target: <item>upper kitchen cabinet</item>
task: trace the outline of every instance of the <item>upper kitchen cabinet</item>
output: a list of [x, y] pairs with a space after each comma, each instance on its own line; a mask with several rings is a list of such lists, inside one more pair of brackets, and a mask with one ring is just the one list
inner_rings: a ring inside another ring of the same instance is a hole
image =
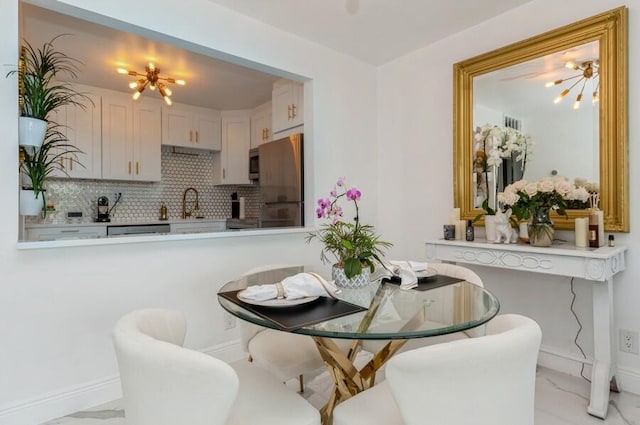
[[249, 179], [248, 156], [248, 152], [250, 147], [251, 131], [251, 111], [239, 110], [241, 111], [222, 111], [221, 115], [222, 133], [222, 147], [220, 152], [214, 156], [214, 184], [219, 185], [246, 184], [252, 184]]
[[251, 148], [255, 148], [262, 144], [272, 140], [272, 102], [268, 102], [257, 107], [253, 112], [251, 116]]
[[199, 149], [213, 150], [217, 151], [221, 149], [221, 129], [220, 112], [215, 110], [186, 105], [174, 104], [170, 107], [162, 107], [162, 144], [166, 145]]
[[63, 155], [58, 158], [61, 167], [66, 173], [56, 170], [52, 177], [98, 179], [102, 177], [101, 148], [101, 97], [87, 92], [83, 86], [77, 89], [89, 98], [82, 101], [85, 108], [73, 105], [66, 105], [57, 109], [52, 120], [61, 126], [58, 130], [68, 138], [68, 143], [74, 146], [80, 151], [74, 155], [68, 154]]
[[104, 179], [146, 181], [161, 181], [161, 116], [162, 102], [145, 96], [136, 101], [132, 100], [130, 95], [124, 93], [105, 91], [102, 100], [102, 173]]
[[303, 97], [303, 85], [299, 83], [288, 80], [280, 80], [274, 83], [272, 95], [273, 133], [277, 133], [295, 127], [302, 125], [304, 122]]

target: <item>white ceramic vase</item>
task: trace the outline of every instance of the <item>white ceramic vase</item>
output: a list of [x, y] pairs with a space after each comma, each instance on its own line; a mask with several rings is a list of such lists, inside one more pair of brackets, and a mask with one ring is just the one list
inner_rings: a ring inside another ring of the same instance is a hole
[[19, 144], [22, 146], [30, 146], [39, 149], [44, 141], [47, 127], [47, 121], [29, 117], [19, 117]]
[[343, 268], [332, 265], [332, 278], [336, 286], [346, 288], [360, 288], [365, 286], [370, 283], [370, 270], [367, 268], [363, 268], [361, 273], [355, 276], [350, 279], [346, 277], [345, 273]]
[[21, 215], [30, 216], [39, 216], [42, 212], [44, 205], [44, 196], [41, 191], [36, 198], [34, 190], [28, 189], [20, 189], [19, 209]]

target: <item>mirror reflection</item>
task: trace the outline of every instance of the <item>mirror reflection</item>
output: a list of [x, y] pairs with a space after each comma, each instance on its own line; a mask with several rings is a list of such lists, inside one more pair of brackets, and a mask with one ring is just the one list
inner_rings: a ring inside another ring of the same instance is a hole
[[537, 58], [475, 77], [473, 81], [473, 168], [474, 208], [481, 208], [486, 198], [489, 205], [496, 206], [496, 192], [501, 192], [505, 186], [521, 179], [533, 181], [545, 178], [562, 178], [575, 183], [579, 186], [585, 185], [590, 192], [597, 188], [599, 180], [599, 113], [598, 94], [599, 42], [593, 42]]

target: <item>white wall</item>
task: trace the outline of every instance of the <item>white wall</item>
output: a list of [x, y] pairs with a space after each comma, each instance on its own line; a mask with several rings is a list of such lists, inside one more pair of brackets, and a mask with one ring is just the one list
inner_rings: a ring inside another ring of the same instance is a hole
[[[452, 190], [452, 87], [453, 64], [471, 57], [619, 6], [619, 1], [605, 0], [597, 2], [535, 0], [484, 23], [407, 55], [379, 68], [378, 87], [380, 171], [380, 230], [386, 237], [404, 242], [394, 248], [395, 257], [425, 258], [425, 239], [442, 238], [442, 224], [448, 220], [453, 201]], [[548, 351], [578, 358], [581, 354], [572, 342], [579, 327], [569, 311], [572, 298], [568, 279], [557, 278], [477, 268], [486, 285], [501, 300], [502, 312], [523, 312], [540, 322], [543, 332], [543, 348]], [[617, 278], [614, 286], [615, 326], [640, 332], [640, 311], [637, 307], [640, 294], [637, 277], [640, 273], [640, 263], [636, 262], [640, 241], [632, 236], [640, 224], [637, 212], [640, 193], [632, 187], [630, 191], [631, 234], [616, 234], [616, 242], [629, 246], [626, 271]], [[640, 6], [639, 2], [629, 2], [629, 145], [630, 183], [638, 182], [640, 154], [634, 144], [640, 132], [640, 123], [636, 118], [640, 111], [640, 86], [634, 77], [640, 74], [639, 36]], [[575, 286], [577, 297], [575, 309], [585, 328], [578, 339], [590, 358], [593, 351], [590, 283], [577, 280]], [[640, 392], [640, 356], [621, 353], [616, 350], [618, 365], [618, 382], [623, 389]], [[568, 372], [578, 373], [575, 368]]]
[[[188, 314], [189, 328], [186, 344], [199, 350], [234, 340], [238, 335], [223, 330], [222, 312], [214, 295], [221, 285], [253, 266], [272, 263], [301, 263], [319, 268], [319, 246], [305, 244], [304, 234], [250, 238], [220, 239], [35, 250], [17, 250], [18, 229], [17, 212], [17, 92], [15, 79], [0, 78], [0, 126], [3, 136], [0, 142], [0, 200], [0, 342], [0, 424], [30, 425], [117, 397], [116, 365], [110, 338], [111, 329], [118, 318], [132, 309], [153, 306], [176, 308]], [[241, 57], [313, 79], [305, 88], [305, 153], [312, 166], [306, 168], [308, 210], [312, 210], [315, 198], [327, 195], [337, 177], [345, 176], [363, 191], [362, 216], [367, 223], [377, 224], [377, 207], [376, 79], [375, 68], [223, 9], [206, 0], [193, 0], [187, 3], [164, 2], [159, 13], [147, 13], [157, 9], [157, 2], [148, 0], [96, 2], [69, 0], [70, 12], [95, 19], [94, 12], [107, 17], [162, 33], [197, 44], [203, 49], [221, 50], [228, 58]], [[18, 0], [3, 0], [0, 18], [0, 64], [16, 64], [18, 49]], [[37, 3], [46, 7], [66, 8], [62, 2], [45, 0]], [[3, 67], [2, 76], [12, 67]]]

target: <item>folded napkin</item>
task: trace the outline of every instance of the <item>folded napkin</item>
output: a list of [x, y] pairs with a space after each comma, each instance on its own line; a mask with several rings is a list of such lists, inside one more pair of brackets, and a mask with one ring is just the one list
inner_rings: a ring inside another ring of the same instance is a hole
[[418, 279], [417, 272], [426, 271], [428, 268], [429, 264], [424, 262], [391, 260], [385, 264], [386, 273], [381, 276], [397, 276], [401, 278], [401, 282], [400, 287], [403, 289], [411, 289], [418, 286]]
[[341, 292], [332, 282], [328, 282], [315, 273], [301, 273], [288, 277], [275, 284], [268, 284], [249, 286], [243, 291], [242, 296], [251, 300], [262, 301], [273, 299], [285, 298], [291, 300], [312, 296], [321, 296], [335, 298], [335, 294]]

